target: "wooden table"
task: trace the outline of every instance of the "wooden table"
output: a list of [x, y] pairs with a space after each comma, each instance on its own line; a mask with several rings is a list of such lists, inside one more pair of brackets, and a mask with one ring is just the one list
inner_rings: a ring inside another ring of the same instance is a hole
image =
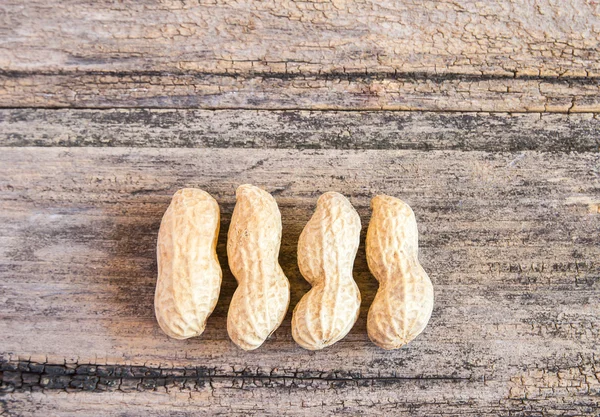
[[[591, 1], [343, 1], [179, 1], [4, 0], [0, 12], [0, 415], [135, 415], [146, 416], [210, 414], [257, 415], [501, 415], [505, 416], [600, 415], [600, 5]], [[152, 311], [156, 276], [155, 243], [160, 219], [176, 189], [187, 186], [204, 188], [217, 199], [223, 209], [218, 251], [224, 273], [221, 297], [202, 337], [184, 341], [171, 340], [160, 331]], [[354, 273], [363, 297], [360, 319], [347, 337], [324, 351], [310, 352], [295, 345], [290, 334], [291, 310], [308, 288], [296, 264], [296, 242], [321, 193], [330, 189], [346, 194], [359, 211], [364, 227]], [[245, 353], [229, 342], [225, 315], [236, 283], [227, 266], [225, 243], [237, 185], [249, 182], [266, 188], [276, 197], [283, 219], [282, 266], [291, 283], [291, 306], [283, 325], [260, 350]], [[364, 245], [370, 198], [379, 192], [398, 196], [413, 206], [419, 224], [422, 262], [435, 285], [436, 305], [428, 328], [414, 342], [398, 351], [382, 351], [368, 340], [364, 321], [378, 285], [367, 269]]]

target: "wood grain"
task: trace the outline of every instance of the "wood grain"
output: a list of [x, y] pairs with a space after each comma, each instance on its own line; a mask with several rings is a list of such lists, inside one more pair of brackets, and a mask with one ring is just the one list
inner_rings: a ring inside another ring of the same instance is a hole
[[444, 150], [511, 152], [530, 150], [556, 152], [600, 152], [600, 121], [595, 113], [570, 114], [526, 113], [451, 113], [372, 111], [295, 111], [132, 109], [83, 110], [65, 109], [0, 109], [0, 146], [134, 147], [171, 148], [244, 148], [313, 149]]
[[[85, 401], [87, 409], [111, 416], [120, 412], [117, 399], [125, 391], [130, 414], [161, 414], [173, 407], [185, 415], [201, 404], [212, 408], [203, 411], [277, 414], [285, 402], [295, 412], [380, 413], [386, 409], [417, 415], [446, 414], [525, 414], [529, 410], [551, 414], [567, 410], [586, 415], [598, 410], [598, 346], [600, 324], [595, 302], [599, 294], [600, 218], [599, 153], [418, 151], [251, 149], [16, 148], [3, 148], [0, 158], [0, 333], [0, 350], [9, 364], [22, 359], [24, 370], [4, 370], [5, 406], [26, 415], [41, 409], [70, 415]], [[225, 329], [226, 311], [235, 286], [225, 257], [225, 236], [233, 207], [235, 186], [244, 181], [266, 186], [276, 197], [282, 213], [284, 231], [280, 261], [292, 287], [291, 309], [308, 289], [296, 266], [296, 241], [320, 194], [331, 188], [347, 194], [366, 225], [369, 217], [368, 202], [373, 193], [384, 192], [404, 198], [414, 208], [420, 228], [422, 248], [420, 257], [435, 286], [436, 304], [430, 324], [423, 334], [403, 350], [387, 352], [375, 347], [366, 337], [365, 316], [378, 285], [367, 269], [362, 244], [355, 265], [355, 276], [364, 298], [358, 323], [346, 338], [322, 352], [310, 353], [294, 344], [290, 332], [291, 308], [280, 330], [256, 353], [240, 351], [228, 340]], [[182, 186], [198, 186], [210, 192], [221, 203], [223, 217], [218, 252], [224, 271], [222, 295], [202, 337], [182, 342], [169, 339], [160, 332], [152, 313], [152, 296], [156, 279], [155, 242], [158, 224], [174, 190]], [[86, 389], [98, 389], [97, 370], [82, 369], [79, 378], [68, 375], [64, 364], [71, 366], [118, 364], [148, 367], [117, 372], [114, 396], [79, 394], [73, 399], [53, 390], [86, 391], [82, 377], [92, 378]], [[187, 382], [170, 378], [184, 367], [203, 368]], [[136, 374], [165, 370], [165, 388]], [[27, 371], [38, 363], [51, 367]], [[49, 393], [39, 396], [35, 387]]]
[[94, 2], [88, 0], [50, 1], [35, 0], [27, 2], [11, 0], [4, 2], [0, 23], [0, 94], [4, 107], [170, 107], [296, 109], [388, 109], [454, 111], [599, 111], [598, 79], [600, 74], [600, 9], [594, 1], [578, 0], [565, 3], [543, 0], [482, 2], [474, 0], [453, 2], [398, 0], [372, 1], [301, 1], [277, 0], [265, 2], [236, 1], [192, 2], [146, 0], [142, 1]]

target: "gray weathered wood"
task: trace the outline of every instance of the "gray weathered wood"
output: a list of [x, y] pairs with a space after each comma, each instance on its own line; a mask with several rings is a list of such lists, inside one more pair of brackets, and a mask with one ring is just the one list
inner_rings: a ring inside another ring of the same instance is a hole
[[136, 109], [83, 110], [63, 109], [1, 109], [0, 114], [0, 142], [1, 146], [186, 147], [227, 148], [349, 149], [389, 149], [511, 151], [533, 150], [559, 152], [597, 152], [600, 148], [600, 123], [596, 114], [488, 113], [379, 112], [331, 111], [180, 110]]
[[[599, 408], [600, 382], [597, 377], [600, 321], [597, 311], [600, 245], [600, 154], [592, 153], [422, 151], [247, 149], [3, 148], [0, 154], [0, 315], [0, 350], [8, 361], [23, 361], [23, 370], [5, 370], [6, 408], [30, 415], [41, 409], [68, 415], [83, 409], [108, 415], [120, 413], [117, 397], [128, 403], [130, 414], [162, 414], [174, 408], [188, 414], [205, 405], [204, 411], [278, 414], [286, 403], [292, 412], [335, 412], [379, 414], [394, 410], [415, 415], [450, 414], [525, 414], [527, 410], [549, 414], [566, 410], [587, 415]], [[421, 258], [436, 287], [436, 305], [430, 325], [421, 336], [401, 351], [385, 352], [367, 341], [364, 318], [377, 286], [368, 272], [362, 246], [355, 265], [355, 275], [364, 299], [359, 322], [347, 337], [326, 351], [311, 353], [294, 345], [289, 328], [290, 313], [272, 339], [256, 352], [241, 352], [228, 340], [224, 325], [227, 308], [235, 283], [226, 265], [225, 236], [233, 206], [235, 186], [244, 182], [257, 183], [272, 191], [280, 204], [285, 228], [280, 261], [292, 284], [292, 308], [308, 287], [296, 268], [295, 253], [297, 238], [321, 192], [334, 189], [348, 195], [367, 225], [369, 197], [383, 191], [406, 199], [415, 209], [421, 233]], [[159, 331], [151, 309], [156, 270], [154, 246], [158, 224], [173, 192], [182, 186], [200, 186], [213, 194], [222, 206], [223, 219], [218, 251], [225, 273], [221, 299], [203, 337], [184, 341], [170, 340]], [[117, 372], [117, 391], [110, 394], [82, 394], [85, 389], [115, 390], [106, 381], [93, 383], [96, 372], [83, 366], [109, 364], [146, 366], [148, 371]], [[201, 374], [192, 375], [186, 383], [168, 372], [175, 367], [202, 367]], [[79, 379], [66, 374], [65, 367], [31, 370], [38, 363], [78, 366]], [[164, 371], [166, 389], [135, 375]], [[55, 389], [79, 392], [74, 398]], [[29, 392], [45, 387], [44, 396]], [[92, 382], [85, 387], [80, 379], [87, 376]]]
[[409, 0], [308, 2], [278, 0], [266, 2], [234, 1], [205, 2], [153, 1], [94, 2], [87, 0], [52, 1], [40, 0], [27, 1], [6, 0], [0, 18], [0, 105], [7, 107], [149, 107], [363, 109], [494, 111], [596, 111], [600, 109], [598, 82], [600, 74], [600, 15], [597, 4], [587, 1], [555, 2], [546, 0], [517, 2], [511, 0], [446, 2]]

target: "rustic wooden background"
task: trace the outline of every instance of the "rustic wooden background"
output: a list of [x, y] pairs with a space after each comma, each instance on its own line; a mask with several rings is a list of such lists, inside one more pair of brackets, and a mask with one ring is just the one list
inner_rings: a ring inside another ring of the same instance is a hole
[[[600, 5], [582, 0], [415, 1], [411, 0], [321, 1], [64, 0], [4, 0], [0, 5], [0, 415], [15, 416], [254, 414], [464, 416], [600, 416], [600, 56]], [[298, 272], [295, 254], [297, 239], [321, 192], [334, 189], [348, 196], [368, 225], [370, 197], [381, 192], [401, 197], [414, 207], [421, 234], [421, 259], [435, 286], [436, 306], [427, 330], [406, 348], [390, 352], [375, 347], [367, 338], [364, 321], [378, 284], [368, 271], [362, 244], [355, 265], [355, 276], [364, 298], [360, 318], [348, 337], [322, 352], [308, 352], [294, 344], [290, 332], [291, 310], [309, 287]], [[223, 212], [218, 252], [224, 272], [222, 296], [201, 338], [171, 341], [159, 330], [152, 312], [156, 274], [155, 241], [160, 219], [176, 189], [187, 186], [201, 187], [217, 198]], [[236, 283], [227, 266], [225, 243], [237, 185], [248, 182], [265, 187], [278, 199], [284, 230], [280, 262], [291, 283], [291, 307], [284, 324], [260, 350], [248, 353], [237, 349], [226, 336], [226, 311]]]

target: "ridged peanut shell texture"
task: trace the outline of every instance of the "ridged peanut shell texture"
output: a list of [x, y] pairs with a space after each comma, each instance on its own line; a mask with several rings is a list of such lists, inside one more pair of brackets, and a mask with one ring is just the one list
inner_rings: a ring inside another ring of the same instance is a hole
[[366, 249], [368, 265], [372, 273], [379, 282], [379, 288], [368, 314], [367, 325], [368, 335], [373, 342], [384, 349], [396, 349], [410, 342], [424, 330], [431, 316], [434, 300], [433, 286], [428, 276], [418, 261], [418, 233], [416, 220], [413, 212], [409, 205], [394, 197], [379, 195], [371, 200], [372, 216], [367, 230]]
[[360, 292], [353, 278], [352, 270], [360, 239], [361, 224], [359, 215], [348, 200], [341, 194], [334, 192], [327, 192], [319, 198], [315, 212], [301, 233], [298, 245], [298, 262], [300, 271], [306, 280], [312, 285], [312, 289], [304, 295], [294, 310], [292, 321], [292, 336], [299, 345], [310, 350], [319, 350], [331, 345], [346, 336], [358, 318], [361, 300]]
[[289, 305], [290, 292], [289, 283], [280, 266], [278, 260], [282, 232], [281, 215], [275, 200], [269, 193], [257, 187], [248, 184], [239, 186], [236, 192], [237, 201], [234, 209], [228, 234], [227, 250], [230, 269], [238, 282], [238, 286], [232, 298], [227, 319], [227, 328], [230, 338], [236, 345], [245, 350], [252, 350], [258, 348], [279, 327], [285, 316]]
[[155, 314], [160, 327], [168, 336], [178, 339], [184, 339], [200, 335], [204, 331], [207, 319], [215, 307], [220, 292], [222, 273], [216, 252], [217, 237], [219, 232], [220, 215], [218, 203], [207, 193], [199, 189], [187, 188], [176, 192], [162, 219], [159, 231], [157, 245], [158, 278], [155, 294]]

